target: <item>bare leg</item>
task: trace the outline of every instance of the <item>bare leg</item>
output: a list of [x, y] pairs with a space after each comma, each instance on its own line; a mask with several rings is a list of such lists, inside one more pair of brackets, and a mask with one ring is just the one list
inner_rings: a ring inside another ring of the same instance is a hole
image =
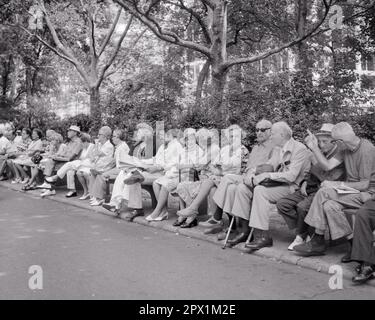
[[157, 200], [159, 198], [159, 194], [161, 189], [161, 185], [157, 184], [158, 183], [153, 182], [152, 186], [153, 186], [154, 193]]
[[212, 216], [218, 211], [218, 207], [214, 200], [213, 202], [213, 197], [217, 189], [218, 188], [214, 185], [210, 190], [208, 197], [208, 206], [210, 213]]
[[28, 185], [32, 185], [34, 183], [39, 172], [39, 169], [36, 167], [31, 167], [31, 177], [28, 183]]
[[169, 192], [166, 188], [161, 186], [159, 194], [157, 198], [157, 205], [156, 207], [150, 215], [153, 218], [155, 218], [161, 214], [165, 213], [168, 199]]
[[17, 179], [21, 179], [20, 174], [18, 171], [16, 166], [12, 160], [8, 160], [8, 162], [7, 162], [10, 169], [14, 175], [14, 179], [16, 180]]
[[192, 202], [188, 208], [197, 211], [202, 202], [205, 200], [210, 193], [211, 189], [215, 186], [214, 182], [210, 179], [207, 179], [203, 181], [198, 193], [198, 194], [196, 197]]
[[29, 177], [25, 171], [22, 165], [17, 164], [16, 163], [17, 169], [22, 177], [22, 179], [29, 179]]
[[86, 179], [83, 172], [77, 172], [77, 177], [79, 181], [83, 188], [83, 191], [84, 195], [88, 194], [88, 187]]

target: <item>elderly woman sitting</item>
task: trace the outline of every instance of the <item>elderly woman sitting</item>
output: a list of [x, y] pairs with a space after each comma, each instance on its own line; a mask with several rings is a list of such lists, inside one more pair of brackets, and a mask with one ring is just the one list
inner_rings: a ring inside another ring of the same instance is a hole
[[53, 131], [50, 133], [48, 138], [50, 142], [46, 149], [47, 151], [41, 154], [40, 153], [41, 159], [39, 162], [35, 160], [28, 165], [31, 169], [31, 177], [27, 184], [22, 188], [25, 191], [35, 189], [36, 185], [36, 179], [40, 171], [43, 171], [45, 167], [45, 163], [46, 159], [55, 155], [63, 155], [65, 152], [66, 146], [63, 142], [63, 136]]
[[167, 135], [166, 138], [168, 145], [164, 155], [168, 162], [164, 165], [165, 172], [163, 176], [156, 179], [153, 183], [153, 187], [157, 200], [157, 206], [150, 215], [146, 217], [146, 220], [151, 221], [160, 221], [168, 218], [167, 203], [169, 193], [173, 192], [176, 188], [181, 178], [180, 174], [187, 169], [194, 168], [203, 156], [203, 150], [196, 144], [195, 137], [195, 130], [190, 128], [184, 132], [184, 136], [183, 140], [185, 143], [185, 148], [181, 145], [179, 141], [171, 135]]
[[[94, 149], [94, 145], [91, 141], [91, 136], [87, 133], [81, 133], [82, 149], [80, 156], [77, 160], [70, 161], [66, 163], [57, 171], [56, 175], [46, 178], [46, 182], [53, 183], [59, 179], [63, 179], [67, 175], [67, 186], [68, 192], [65, 196], [68, 198], [77, 196], [76, 188], [75, 183], [75, 175], [77, 170], [82, 166], [86, 164], [90, 165], [90, 156]], [[84, 192], [83, 197], [87, 197], [88, 192]]]
[[248, 157], [248, 149], [241, 144], [241, 129], [236, 125], [232, 125], [225, 130], [221, 140], [222, 146], [218, 155], [214, 159], [211, 152], [211, 160], [208, 166], [203, 169], [200, 176], [201, 180], [193, 183], [183, 183], [178, 186], [177, 192], [181, 199], [187, 206], [186, 208], [178, 211], [177, 214], [180, 218], [173, 224], [177, 226], [191, 227], [197, 224], [196, 217], [198, 214], [198, 209], [202, 202], [208, 197], [210, 201], [210, 210], [215, 212], [218, 206], [212, 201], [212, 197], [221, 179], [224, 175], [229, 173], [236, 174], [243, 172], [245, 170]]
[[125, 141], [125, 133], [122, 129], [117, 129], [113, 131], [112, 141], [115, 146], [114, 159], [112, 158], [111, 164], [105, 168], [96, 165], [91, 171], [91, 175], [90, 194], [93, 198], [90, 204], [92, 206], [99, 206], [103, 204], [106, 191], [106, 184], [109, 178], [115, 178], [119, 174], [120, 170], [121, 162], [125, 160], [128, 155], [130, 150], [128, 146]]
[[43, 144], [42, 139], [43, 135], [41, 130], [37, 129], [33, 129], [31, 136], [32, 140], [28, 146], [24, 154], [19, 155], [16, 159], [13, 160], [13, 164], [15, 169], [16, 176], [19, 175], [23, 177], [23, 181], [20, 183], [26, 184], [29, 182], [30, 178], [26, 172], [26, 168], [34, 166], [34, 164], [32, 161], [32, 156], [39, 152], [39, 153], [43, 151]]

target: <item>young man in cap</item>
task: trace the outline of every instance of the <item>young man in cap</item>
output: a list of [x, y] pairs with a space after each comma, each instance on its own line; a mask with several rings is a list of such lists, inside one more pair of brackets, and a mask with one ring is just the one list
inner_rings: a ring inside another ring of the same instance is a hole
[[[320, 167], [312, 155], [311, 161], [312, 165], [310, 171], [305, 179], [302, 183], [300, 189], [292, 194], [282, 198], [276, 202], [277, 209], [279, 214], [282, 215], [290, 229], [296, 229], [296, 237], [292, 244], [288, 248], [288, 250], [293, 250], [294, 246], [304, 243], [308, 235], [308, 226], [304, 221], [311, 204], [314, 196], [318, 190], [322, 182], [326, 180], [335, 181], [344, 179], [345, 171], [343, 164], [340, 165], [331, 170], [326, 171]], [[335, 156], [339, 150], [337, 146], [334, 142], [331, 133], [334, 125], [329, 123], [324, 123], [321, 128], [320, 131], [315, 134], [318, 140], [319, 147], [323, 154], [328, 160]]]

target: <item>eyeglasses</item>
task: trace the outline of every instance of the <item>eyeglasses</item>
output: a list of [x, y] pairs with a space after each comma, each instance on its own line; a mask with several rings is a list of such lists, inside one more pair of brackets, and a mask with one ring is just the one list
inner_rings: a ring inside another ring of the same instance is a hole
[[270, 129], [271, 128], [256, 128], [255, 130], [256, 132], [261, 131], [259, 132], [264, 132]]

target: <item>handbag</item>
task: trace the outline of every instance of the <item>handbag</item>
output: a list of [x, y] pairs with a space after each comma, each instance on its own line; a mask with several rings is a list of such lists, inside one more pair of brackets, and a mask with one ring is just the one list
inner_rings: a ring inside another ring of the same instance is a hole
[[31, 160], [33, 163], [38, 165], [43, 158], [44, 157], [39, 154], [41, 153], [38, 153], [34, 154], [31, 158]]
[[[269, 178], [265, 179], [261, 182], [258, 184], [266, 187], [275, 187], [279, 186], [288, 185], [288, 183], [284, 182], [276, 181]], [[262, 173], [270, 172], [274, 172], [273, 166], [269, 164], [262, 164], [256, 167], [255, 175], [258, 175]]]

